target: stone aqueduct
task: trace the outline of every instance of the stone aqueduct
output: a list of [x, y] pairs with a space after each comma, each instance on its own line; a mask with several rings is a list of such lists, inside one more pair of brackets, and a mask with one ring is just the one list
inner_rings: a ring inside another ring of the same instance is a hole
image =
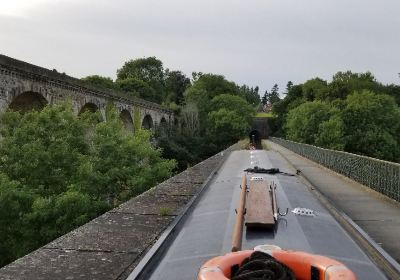
[[143, 128], [155, 130], [159, 126], [169, 126], [174, 124], [174, 116], [173, 112], [164, 108], [157, 104], [133, 97], [130, 97], [123, 93], [110, 90], [105, 91], [92, 86], [78, 79], [59, 73], [55, 70], [50, 70], [21, 61], [2, 55], [0, 55], [0, 113], [10, 108], [14, 110], [25, 111], [33, 109], [40, 109], [49, 104], [56, 104], [68, 100], [72, 103], [73, 110], [78, 114], [86, 110], [95, 111], [99, 111], [103, 119], [106, 120], [106, 106], [112, 102], [116, 108], [126, 128], [130, 130], [134, 130], [134, 124], [139, 122], [134, 118], [140, 118], [140, 123]]

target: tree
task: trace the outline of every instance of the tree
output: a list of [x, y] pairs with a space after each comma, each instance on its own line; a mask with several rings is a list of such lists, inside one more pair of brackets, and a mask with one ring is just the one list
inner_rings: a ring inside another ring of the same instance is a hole
[[241, 85], [243, 86], [239, 87], [239, 96], [243, 98], [250, 104], [254, 106], [256, 106], [260, 104], [260, 97], [258, 91], [259, 91], [259, 87], [257, 86], [254, 88], [250, 88], [250, 87], [246, 85]]
[[134, 96], [153, 102], [161, 102], [160, 96], [155, 92], [155, 90], [144, 81], [134, 78], [129, 78], [122, 80], [118, 80], [116, 83], [116, 87], [123, 91], [133, 96]]
[[197, 73], [193, 73], [196, 79], [193, 83], [185, 92], [185, 103], [191, 103], [196, 104], [199, 113], [200, 127], [199, 133], [205, 133], [207, 128], [208, 114], [210, 111], [209, 104], [212, 99], [217, 96], [223, 94], [239, 95], [239, 90], [236, 84], [225, 79], [225, 77], [221, 75]]
[[0, 268], [15, 259], [24, 255], [26, 251], [26, 247], [22, 245], [24, 242], [25, 233], [24, 229], [25, 229], [23, 221], [21, 218], [25, 216], [30, 211], [34, 198], [33, 194], [23, 188], [23, 186], [17, 181], [10, 180], [6, 174], [0, 172], [0, 237], [2, 241], [0, 243]]
[[150, 132], [138, 129], [134, 134], [125, 130], [116, 110], [110, 105], [107, 109], [107, 122], [98, 122], [97, 113], [86, 112], [77, 117], [69, 104], [65, 103], [60, 105], [48, 106], [41, 111], [33, 111], [22, 114], [10, 111], [1, 115], [0, 162], [0, 230], [1, 246], [0, 263], [4, 264], [35, 249], [117, 205], [132, 196], [140, 193], [159, 182], [170, 176], [175, 165], [175, 161], [161, 158], [161, 151], [153, 147], [149, 140]]
[[70, 105], [65, 104], [60, 106], [46, 107], [40, 112], [34, 111], [21, 115], [20, 113], [10, 111], [4, 114], [1, 119], [2, 135], [0, 150], [0, 170], [6, 174], [12, 180], [16, 180], [26, 187], [30, 189], [35, 193], [42, 196], [49, 196], [66, 191], [69, 185], [73, 183], [76, 177], [79, 167], [83, 160], [82, 155], [88, 153], [89, 149], [88, 143], [85, 140], [85, 131], [89, 125], [88, 123], [80, 122], [74, 114]]
[[[192, 72], [192, 83], [186, 90], [184, 94], [184, 104], [178, 112], [180, 112], [180, 129], [178, 129], [167, 138], [162, 135], [156, 135], [158, 143], [163, 150], [163, 155], [169, 158], [177, 158], [180, 170], [188, 165], [196, 162], [201, 159], [208, 157], [224, 148], [237, 138], [239, 134], [243, 136], [245, 129], [230, 130], [231, 125], [227, 126], [221, 130], [216, 128], [226, 121], [226, 111], [228, 111], [228, 116], [240, 116], [238, 126], [248, 127], [248, 124], [254, 114], [253, 105], [257, 105], [260, 101], [258, 93], [258, 87], [251, 88], [246, 85], [240, 87], [233, 82], [227, 81], [223, 75], [207, 74], [199, 72]], [[225, 113], [217, 112], [221, 109], [225, 109]], [[190, 150], [190, 157], [188, 154]]]
[[283, 99], [274, 103], [272, 109], [273, 112], [276, 117], [271, 120], [271, 126], [270, 126], [273, 130], [273, 134], [281, 137], [285, 135], [284, 128], [289, 110], [293, 109], [305, 102], [301, 85], [292, 85], [286, 95]]
[[264, 106], [267, 105], [269, 97], [269, 94], [267, 90], [266, 90], [262, 98], [262, 103]]
[[344, 131], [344, 127], [343, 122], [341, 118], [339, 110], [333, 110], [331, 116], [328, 120], [321, 123], [318, 128], [318, 132], [317, 136], [315, 140], [315, 145], [326, 148], [330, 149], [339, 150], [343, 150], [345, 145]]
[[286, 93], [288, 93], [291, 89], [293, 85], [293, 82], [292, 81], [288, 81], [286, 87]]
[[141, 58], [127, 61], [121, 68], [117, 70], [117, 82], [128, 79], [133, 79], [137, 81], [142, 81], [144, 82], [153, 89], [157, 97], [152, 100], [161, 103], [165, 98], [165, 79], [164, 74], [163, 63], [155, 57], [149, 57], [145, 58]]
[[384, 85], [377, 81], [370, 72], [362, 73], [354, 73], [350, 71], [336, 73], [330, 83], [318, 78], [311, 79], [299, 85], [288, 84], [286, 97], [273, 105], [273, 111], [276, 117], [270, 123], [270, 127], [274, 129], [274, 134], [297, 141], [332, 149], [343, 150], [350, 152], [393, 161], [400, 161], [399, 113], [400, 87], [396, 85]]
[[319, 132], [319, 128], [322, 123], [329, 120], [332, 114], [332, 109], [329, 104], [318, 101], [304, 103], [297, 107], [289, 111], [286, 121], [285, 126], [287, 137], [291, 140], [308, 144], [315, 144], [318, 137]]
[[227, 94], [223, 94], [213, 98], [210, 105], [211, 112], [208, 115], [208, 126], [209, 132], [216, 143], [220, 147], [239, 140], [242, 137], [247, 134], [253, 117], [255, 113], [254, 109], [241, 97]]
[[236, 113], [244, 118], [248, 124], [250, 124], [255, 113], [254, 108], [247, 103], [244, 99], [238, 96], [231, 95], [227, 94], [222, 94], [213, 98], [209, 106], [211, 112], [212, 111], [217, 111], [221, 109], [225, 109], [227, 110], [236, 112]]
[[75, 191], [69, 190], [60, 194], [47, 197], [41, 196], [36, 197], [29, 212], [22, 219], [24, 234], [24, 240], [23, 242], [25, 253], [35, 249], [47, 243], [57, 237], [66, 233], [96, 217], [107, 210], [106, 204], [100, 201], [93, 200], [89, 195]]
[[237, 141], [247, 133], [250, 127], [248, 122], [245, 117], [238, 114], [238, 112], [226, 109], [227, 108], [222, 108], [215, 111], [211, 111], [208, 115], [209, 121], [209, 129], [215, 139], [215, 141], [219, 146], [223, 146], [228, 144]]
[[400, 85], [390, 84], [386, 86], [385, 86], [383, 90], [383, 93], [387, 94], [393, 97], [398, 105], [400, 105]]
[[196, 82], [203, 74], [202, 72], [192, 72], [192, 83]]
[[167, 97], [167, 101], [169, 102], [173, 102], [178, 105], [182, 105], [184, 98], [184, 93], [186, 89], [190, 86], [190, 79], [187, 77], [180, 71], [171, 71], [168, 69], [166, 69], [165, 74], [166, 79], [165, 80], [165, 84]]
[[216, 96], [222, 94], [226, 94], [239, 95], [239, 90], [236, 84], [225, 79], [225, 77], [221, 75], [209, 74], [201, 74], [196, 80], [191, 87], [189, 87], [185, 93], [187, 101], [193, 101], [195, 102], [204, 97], [208, 100], [210, 100]]
[[197, 106], [193, 103], [190, 103], [185, 105], [182, 109], [181, 114], [182, 126], [182, 130], [183, 134], [187, 134], [188, 135], [193, 136], [198, 132], [200, 128], [199, 115]]
[[337, 72], [333, 77], [332, 82], [328, 85], [329, 91], [329, 99], [333, 100], [337, 98], [341, 99], [345, 99], [350, 94], [356, 91], [368, 90], [376, 92], [382, 92], [382, 85], [377, 82], [374, 77], [370, 72], [362, 73], [352, 73], [350, 70], [345, 72]]
[[135, 78], [146, 82], [150, 84], [155, 83], [162, 83], [164, 79], [164, 73], [163, 64], [160, 60], [155, 57], [149, 57], [145, 58], [141, 58], [127, 61], [121, 68], [117, 70], [117, 80], [123, 80], [129, 78]]
[[190, 135], [186, 135], [180, 134], [177, 130], [169, 136], [161, 135], [157, 137], [158, 146], [162, 149], [162, 153], [163, 157], [169, 159], [173, 159], [177, 161], [177, 171], [180, 172], [186, 169], [195, 163], [199, 161], [198, 157], [200, 153], [199, 150], [199, 146], [201, 150], [203, 147], [199, 141], [195, 141], [200, 138]]
[[277, 84], [273, 84], [275, 85], [273, 86], [269, 95], [268, 101], [269, 101], [272, 105], [279, 101], [280, 101], [279, 92], [279, 88]]
[[318, 78], [311, 79], [307, 81], [302, 85], [302, 89], [304, 98], [308, 101], [319, 100], [323, 101], [327, 100], [329, 94], [328, 91], [327, 82], [317, 77]]
[[362, 92], [356, 92], [348, 96], [346, 100], [346, 106], [342, 113], [342, 117], [344, 125], [346, 143], [345, 150], [350, 152], [393, 161], [399, 161], [400, 157], [400, 149], [399, 145], [400, 141], [400, 110], [392, 97], [381, 94], [375, 94], [372, 92], [363, 90]]
[[107, 201], [110, 208], [115, 206], [130, 197], [139, 194], [150, 187], [170, 176], [175, 164], [174, 160], [165, 160], [161, 158], [161, 151], [153, 148], [150, 142], [151, 133], [146, 130], [138, 130], [133, 134], [126, 131], [115, 109], [113, 107], [108, 110], [107, 121], [96, 124], [94, 136], [90, 139], [91, 145], [91, 151], [89, 157], [89, 164], [82, 165], [79, 171], [80, 183], [75, 185], [73, 189], [81, 192], [86, 193], [100, 201]]
[[82, 80], [94, 86], [104, 89], [115, 89], [116, 87], [112, 79], [108, 77], [104, 77], [97, 75], [90, 75], [92, 76], [88, 76], [81, 79]]

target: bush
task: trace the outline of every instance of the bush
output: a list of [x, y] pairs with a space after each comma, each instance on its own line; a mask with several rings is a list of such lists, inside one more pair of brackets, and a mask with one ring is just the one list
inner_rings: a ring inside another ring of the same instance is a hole
[[138, 194], [171, 176], [176, 161], [161, 159], [161, 150], [155, 149], [150, 143], [150, 131], [139, 130], [134, 134], [125, 130], [115, 110], [109, 109], [106, 122], [98, 122], [98, 115], [87, 112], [78, 117], [74, 114], [70, 105], [63, 104], [44, 108], [41, 112], [34, 111], [24, 114], [8, 111], [1, 116], [0, 175], [0, 237], [3, 241], [1, 246], [0, 265], [4, 265], [16, 258], [21, 256], [84, 223], [133, 196]]

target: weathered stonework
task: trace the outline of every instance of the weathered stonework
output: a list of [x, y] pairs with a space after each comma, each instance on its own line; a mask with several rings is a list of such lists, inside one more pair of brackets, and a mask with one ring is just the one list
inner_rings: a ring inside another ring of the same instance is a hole
[[126, 95], [120, 92], [110, 90], [106, 91], [89, 85], [83, 81], [69, 76], [21, 61], [0, 54], [0, 113], [11, 107], [20, 107], [29, 106], [32, 108], [49, 104], [56, 104], [67, 100], [71, 101], [74, 111], [78, 114], [84, 108], [91, 107], [99, 110], [104, 120], [106, 119], [106, 107], [109, 102], [113, 103], [127, 127], [133, 128], [134, 118], [134, 108], [138, 108], [140, 112], [140, 123], [142, 124], [146, 116], [151, 119], [151, 128], [153, 129], [162, 122], [166, 123], [170, 125], [174, 123], [174, 116], [172, 111], [166, 109], [157, 104]]

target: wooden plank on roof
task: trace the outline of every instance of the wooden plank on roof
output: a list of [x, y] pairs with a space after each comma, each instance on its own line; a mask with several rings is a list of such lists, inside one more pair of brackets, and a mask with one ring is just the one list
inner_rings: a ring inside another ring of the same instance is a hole
[[270, 228], [274, 227], [275, 221], [273, 215], [272, 201], [270, 192], [269, 191], [269, 183], [265, 180], [260, 181], [250, 181], [248, 197], [247, 196], [246, 211], [245, 224], [247, 227]]

